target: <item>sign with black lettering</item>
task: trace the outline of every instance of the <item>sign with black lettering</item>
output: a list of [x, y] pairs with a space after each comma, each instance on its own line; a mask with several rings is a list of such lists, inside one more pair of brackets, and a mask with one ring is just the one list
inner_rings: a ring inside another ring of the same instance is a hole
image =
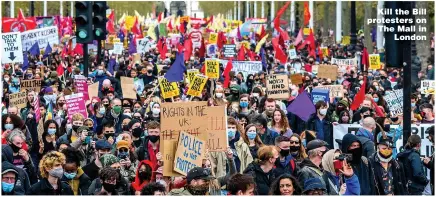
[[395, 116], [403, 114], [403, 91], [401, 88], [400, 90], [388, 91], [387, 90], [385, 97], [384, 95], [384, 100], [385, 100], [387, 104], [391, 114], [391, 116]]
[[149, 38], [144, 38], [140, 39], [137, 39], [136, 42], [137, 52], [140, 53], [144, 53], [149, 51], [153, 43], [152, 42]]
[[3, 51], [1, 60], [2, 64], [12, 63], [19, 62], [23, 62], [23, 56], [21, 38], [21, 33], [19, 32], [13, 32], [9, 33], [5, 33], [1, 34], [2, 40]]
[[268, 75], [267, 78], [267, 97], [281, 100], [282, 99], [288, 99], [289, 97], [290, 92], [289, 91], [288, 79], [287, 75]]
[[189, 171], [190, 170], [196, 167], [202, 167], [202, 159], [204, 158], [206, 150], [206, 145], [204, 141], [186, 132], [182, 131], [179, 136], [179, 139], [177, 145], [177, 150], [175, 155], [174, 164], [174, 171], [186, 176]]
[[209, 59], [205, 61], [206, 69], [206, 76], [209, 78], [214, 79], [218, 79], [219, 77], [219, 60], [215, 59]]
[[234, 44], [229, 44], [227, 45], [223, 45], [223, 51], [224, 57], [228, 58], [232, 58], [236, 57], [236, 45]]
[[21, 33], [21, 35], [22, 49], [25, 51], [29, 50], [37, 41], [40, 48], [41, 49], [45, 49], [48, 43], [49, 43], [52, 48], [53, 48], [54, 44], [59, 44], [59, 40], [58, 27], [56, 26], [49, 26], [51, 27], [47, 27], [26, 31]]
[[9, 94], [9, 105], [11, 106], [15, 106], [19, 108], [23, 108], [26, 107], [27, 103], [27, 95], [26, 91], [22, 91], [22, 92], [15, 93], [13, 94]]
[[201, 97], [201, 94], [203, 90], [208, 78], [206, 76], [199, 74], [197, 74], [192, 81], [190, 81], [189, 89], [188, 90], [187, 95], [189, 95], [195, 97]]
[[226, 151], [226, 150], [228, 146], [227, 123], [227, 111], [226, 106], [211, 106], [213, 107], [208, 107], [206, 108], [207, 120], [207, 141], [206, 143], [208, 151], [211, 152]]
[[41, 88], [41, 79], [35, 79], [33, 80], [21, 80], [21, 88], [22, 92], [23, 90], [34, 91], [39, 93]]

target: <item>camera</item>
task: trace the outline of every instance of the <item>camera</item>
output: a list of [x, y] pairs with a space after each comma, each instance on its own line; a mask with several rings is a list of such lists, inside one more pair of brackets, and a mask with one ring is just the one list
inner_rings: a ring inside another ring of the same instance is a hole
[[353, 157], [352, 154], [347, 154], [343, 153], [336, 157], [337, 160], [343, 161], [345, 158], [347, 162], [348, 162], [352, 161]]

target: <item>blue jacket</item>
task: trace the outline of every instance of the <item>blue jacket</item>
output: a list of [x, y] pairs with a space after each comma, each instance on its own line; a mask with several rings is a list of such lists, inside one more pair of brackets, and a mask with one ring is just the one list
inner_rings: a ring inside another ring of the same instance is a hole
[[362, 156], [364, 156], [368, 158], [374, 154], [375, 153], [375, 149], [374, 136], [368, 131], [362, 128], [359, 128], [358, 133], [357, 131], [356, 135], [361, 143], [362, 145], [363, 153], [362, 151]]
[[[344, 194], [342, 195], [359, 195], [361, 194], [360, 189], [360, 184], [358, 178], [356, 174], [353, 174], [353, 176], [349, 178], [346, 178], [344, 175], [343, 179], [345, 180], [346, 187], [346, 190]], [[328, 177], [337, 187], [338, 191], [340, 191], [341, 186], [339, 183], [339, 177], [334, 175], [330, 173], [328, 173]]]
[[[331, 122], [329, 117], [327, 116], [326, 116], [323, 121], [323, 138], [325, 139], [320, 139], [328, 143], [328, 148], [331, 149], [333, 148], [333, 127], [332, 122]], [[316, 129], [316, 119], [318, 119], [317, 115], [316, 114], [312, 114], [310, 118], [307, 122], [307, 124], [306, 129], [318, 132]], [[318, 137], [318, 134], [317, 135]]]
[[404, 165], [404, 169], [406, 177], [408, 181], [408, 186], [409, 194], [411, 195], [415, 195], [419, 194], [420, 195], [424, 190], [429, 181], [428, 180], [425, 173], [423, 164], [421, 161], [419, 152], [414, 149], [406, 149], [405, 151], [398, 154], [398, 160]]

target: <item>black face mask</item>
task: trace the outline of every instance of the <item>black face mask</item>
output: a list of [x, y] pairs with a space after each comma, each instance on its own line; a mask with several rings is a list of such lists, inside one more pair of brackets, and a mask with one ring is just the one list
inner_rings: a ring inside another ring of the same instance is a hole
[[116, 186], [117, 185], [107, 183], [103, 183], [103, 187], [107, 192], [111, 193], [115, 190]]
[[73, 131], [77, 132], [77, 131], [80, 126], [74, 125], [72, 127]]
[[153, 71], [154, 70], [147, 70], [147, 73], [151, 74]]
[[114, 133], [107, 133], [103, 135], [107, 138], [105, 139], [109, 139], [109, 138], [114, 136]]
[[132, 135], [137, 138], [141, 137], [141, 135], [143, 132], [142, 128], [139, 127], [132, 130]]
[[281, 149], [280, 154], [282, 157], [287, 157], [290, 153], [290, 149]]
[[150, 141], [153, 143], [157, 142], [160, 138], [160, 136], [148, 136]]
[[188, 190], [190, 194], [195, 195], [206, 195], [206, 194], [209, 190], [209, 185], [207, 184], [203, 184], [199, 186], [195, 186], [189, 185], [187, 186], [187, 190]]
[[314, 82], [313, 85], [314, 86], [318, 86], [318, 82]]
[[11, 142], [10, 146], [12, 149], [14, 153], [18, 153], [21, 148], [12, 143]]
[[295, 152], [300, 150], [300, 146], [290, 146], [290, 150], [289, 148], [290, 152]]
[[348, 150], [348, 153], [352, 154], [353, 156], [351, 161], [347, 161], [352, 163], [355, 164], [361, 163], [360, 162], [361, 159], [360, 159], [362, 156], [362, 149], [360, 146], [359, 148], [355, 148], [355, 149]]

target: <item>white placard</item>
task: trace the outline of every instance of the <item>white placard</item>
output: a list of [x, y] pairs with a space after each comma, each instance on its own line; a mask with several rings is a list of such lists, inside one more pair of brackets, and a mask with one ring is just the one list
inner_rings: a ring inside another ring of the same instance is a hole
[[295, 48], [288, 50], [288, 54], [291, 60], [292, 59], [297, 59], [298, 57], [297, 58], [297, 53]]
[[40, 48], [40, 49], [44, 49], [47, 47], [48, 42], [53, 49], [53, 44], [59, 44], [59, 39], [58, 30], [56, 26], [50, 26], [52, 27], [48, 27], [26, 31], [22, 33], [21, 34], [22, 50], [25, 51], [29, 50], [37, 41]]
[[[244, 76], [245, 77], [246, 77], [250, 74], [253, 74], [261, 72], [263, 67], [261, 61], [232, 61], [232, 67], [233, 65], [232, 71], [234, 71], [236, 73], [242, 72]], [[224, 69], [227, 65], [228, 60], [220, 59], [220, 63], [223, 64]], [[210, 58], [206, 58], [206, 60], [208, 59]]]
[[339, 66], [346, 66], [350, 65], [355, 66], [357, 65], [357, 60], [356, 58], [350, 59], [340, 59], [332, 58], [331, 60], [331, 64], [335, 64]]
[[114, 47], [113, 52], [115, 54], [121, 55], [123, 50], [123, 43], [114, 43]]
[[138, 53], [142, 53], [142, 54], [146, 52], [148, 52], [151, 47], [153, 43], [152, 42], [149, 38], [143, 38], [141, 39], [137, 39], [136, 42], [137, 51]]
[[2, 64], [19, 62], [23, 62], [23, 55], [21, 37], [21, 33], [19, 32], [13, 32], [9, 33], [4, 33], [1, 35], [2, 39], [2, 46], [3, 48], [1, 61]]

